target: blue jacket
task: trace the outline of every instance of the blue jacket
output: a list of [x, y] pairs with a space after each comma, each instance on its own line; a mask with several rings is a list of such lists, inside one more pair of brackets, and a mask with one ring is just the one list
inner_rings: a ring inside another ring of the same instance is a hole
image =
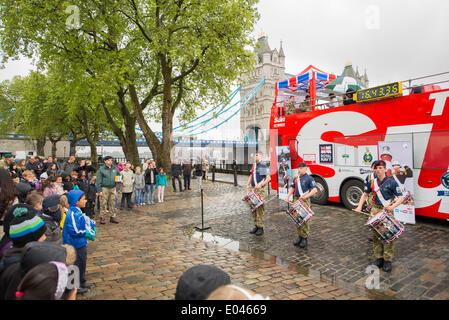
[[75, 205], [82, 196], [84, 192], [80, 190], [71, 190], [67, 195], [68, 200], [69, 204], [69, 209], [66, 216], [64, 223], [63, 232], [63, 244], [69, 244], [75, 247], [76, 250], [87, 245], [86, 233], [86, 229], [90, 227], [90, 225], [95, 226], [95, 223], [82, 213], [82, 211]]
[[156, 187], [160, 186], [159, 185], [163, 186], [167, 186], [167, 182], [166, 175], [164, 172], [161, 176], [160, 172], [156, 177]]

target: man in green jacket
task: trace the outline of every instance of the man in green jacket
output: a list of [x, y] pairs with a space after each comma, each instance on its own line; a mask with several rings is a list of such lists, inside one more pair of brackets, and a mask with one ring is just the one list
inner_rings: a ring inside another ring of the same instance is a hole
[[12, 154], [6, 154], [4, 157], [4, 159], [0, 160], [0, 168], [2, 168], [6, 170], [9, 170], [10, 166], [11, 163], [14, 162], [14, 157], [16, 157]]
[[116, 217], [115, 206], [116, 196], [116, 183], [120, 176], [120, 172], [116, 167], [112, 165], [112, 157], [107, 155], [104, 159], [105, 166], [100, 168], [97, 173], [96, 184], [97, 196], [100, 196], [100, 224], [106, 224], [107, 208], [109, 203], [110, 219], [110, 223], [119, 223]]

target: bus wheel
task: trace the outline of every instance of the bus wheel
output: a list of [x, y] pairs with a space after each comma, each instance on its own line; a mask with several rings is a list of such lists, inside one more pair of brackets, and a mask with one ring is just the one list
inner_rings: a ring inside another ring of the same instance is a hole
[[325, 182], [322, 178], [315, 176], [314, 179], [318, 189], [317, 193], [311, 197], [311, 201], [316, 204], [325, 205], [328, 201], [328, 193], [327, 186]]
[[343, 185], [341, 193], [341, 199], [345, 207], [350, 210], [354, 209], [357, 207], [361, 197], [364, 191], [364, 185], [361, 181], [357, 180], [349, 180]]

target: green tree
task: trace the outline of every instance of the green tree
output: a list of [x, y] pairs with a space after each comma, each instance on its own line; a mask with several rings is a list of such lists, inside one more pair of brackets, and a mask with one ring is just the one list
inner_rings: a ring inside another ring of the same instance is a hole
[[[166, 0], [56, 1], [15, 1], [12, 5], [10, 0], [0, 0], [0, 33], [2, 56], [7, 59], [20, 53], [30, 57], [37, 56], [41, 64], [48, 65], [59, 59], [65, 61], [73, 72], [79, 72], [90, 76], [89, 82], [101, 97], [100, 102], [110, 128], [119, 139], [126, 157], [135, 164], [139, 162], [136, 141], [135, 126], [137, 121], [158, 164], [168, 167], [170, 163], [170, 151], [173, 146], [172, 135], [174, 114], [178, 109], [181, 121], [192, 119], [198, 110], [208, 103], [214, 103], [224, 99], [227, 95], [232, 82], [242, 73], [253, 65], [254, 58], [249, 48], [253, 43], [249, 36], [258, 15], [255, 6], [258, 0], [226, 0], [208, 1], [186, 0], [170, 1]], [[159, 142], [147, 121], [147, 117], [162, 122], [163, 142]], [[76, 10], [67, 12], [70, 4], [79, 9], [79, 23], [69, 23], [77, 20]]]

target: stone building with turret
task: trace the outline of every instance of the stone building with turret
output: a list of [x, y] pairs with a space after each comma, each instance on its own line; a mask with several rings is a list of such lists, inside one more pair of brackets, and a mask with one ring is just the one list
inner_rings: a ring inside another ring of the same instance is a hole
[[265, 82], [254, 98], [240, 111], [240, 121], [241, 139], [247, 141], [258, 141], [260, 150], [264, 151], [264, 159], [268, 159], [269, 147], [269, 124], [271, 109], [275, 96], [275, 83], [281, 81], [294, 75], [285, 73], [285, 55], [281, 41], [279, 51], [277, 48], [271, 49], [266, 35], [261, 34], [258, 39], [257, 49], [255, 53], [257, 61], [254, 70], [243, 75], [243, 81], [240, 96], [243, 97], [260, 83], [265, 76]]
[[351, 62], [347, 62], [341, 75], [342, 76], [346, 76], [354, 78], [358, 80], [365, 85], [366, 88], [370, 87], [369, 86], [369, 81], [365, 68], [363, 76], [359, 72], [359, 70], [357, 66], [355, 72]]

